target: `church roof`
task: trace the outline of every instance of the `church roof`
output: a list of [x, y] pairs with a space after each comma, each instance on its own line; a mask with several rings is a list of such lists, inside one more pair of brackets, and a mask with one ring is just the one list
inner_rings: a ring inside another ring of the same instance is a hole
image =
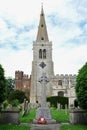
[[39, 23], [37, 36], [36, 41], [37, 42], [43, 42], [41, 41], [45, 42], [48, 42], [49, 41], [48, 37], [46, 24], [45, 19], [43, 7], [43, 5], [41, 9], [40, 19]]

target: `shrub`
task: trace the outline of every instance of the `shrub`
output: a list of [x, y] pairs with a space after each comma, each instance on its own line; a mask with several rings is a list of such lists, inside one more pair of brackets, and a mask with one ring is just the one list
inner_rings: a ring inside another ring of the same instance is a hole
[[74, 101], [74, 107], [77, 108], [78, 106], [78, 102], [76, 98]]
[[12, 106], [17, 107], [19, 105], [19, 101], [20, 100], [16, 99], [11, 102]]
[[8, 105], [9, 104], [7, 100], [5, 100], [4, 102], [3, 100], [3, 104], [4, 110]]
[[87, 109], [87, 63], [85, 63], [85, 65], [79, 70], [76, 80], [76, 88], [75, 86], [77, 98], [79, 106], [83, 109]]
[[16, 99], [20, 102], [18, 103], [22, 103], [26, 97], [24, 92], [18, 90], [14, 90], [16, 91], [13, 91], [10, 93], [8, 98], [9, 102], [11, 102], [15, 100]]
[[5, 89], [6, 85], [6, 80], [4, 74], [4, 70], [1, 64], [0, 65], [0, 104], [6, 99], [6, 95], [5, 97], [6, 93]]
[[51, 106], [53, 106], [57, 108], [57, 103], [60, 103], [61, 104], [63, 109], [65, 108], [65, 104], [67, 104], [68, 107], [68, 97], [55, 96], [51, 96], [53, 97], [49, 97], [48, 96], [47, 101], [51, 103]]

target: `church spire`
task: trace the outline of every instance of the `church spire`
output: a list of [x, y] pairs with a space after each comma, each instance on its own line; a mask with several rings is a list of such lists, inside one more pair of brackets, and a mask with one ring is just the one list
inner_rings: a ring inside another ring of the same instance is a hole
[[39, 24], [38, 28], [37, 39], [36, 37], [36, 42], [43, 42], [41, 41], [48, 42], [49, 41], [47, 31], [45, 20], [44, 12], [43, 8], [43, 4], [41, 10], [41, 11]]

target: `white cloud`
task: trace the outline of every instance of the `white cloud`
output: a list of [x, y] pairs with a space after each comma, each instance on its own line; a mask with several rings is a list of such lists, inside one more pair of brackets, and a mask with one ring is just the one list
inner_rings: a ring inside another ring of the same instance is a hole
[[[26, 74], [30, 74], [31, 72], [32, 64], [31, 66], [32, 56], [32, 52], [29, 50], [30, 51], [26, 50], [21, 50], [17, 52], [10, 50], [2, 50], [2, 52], [0, 52], [1, 55], [2, 53], [2, 56], [0, 55], [0, 60], [1, 58], [0, 62], [3, 66], [5, 69], [5, 74], [6, 76], [10, 76], [14, 77], [16, 69], [17, 70], [23, 70]], [[3, 55], [5, 53], [6, 56]]]
[[56, 74], [60, 73], [59, 74], [63, 73], [61, 74], [65, 73], [64, 74], [66, 73], [71, 74], [69, 73], [74, 74], [76, 74], [78, 71], [83, 65], [87, 60], [87, 45], [80, 45], [82, 46], [75, 47], [61, 48], [53, 54], [54, 58], [53, 56], [54, 60], [55, 72]]
[[5, 69], [6, 76], [14, 76], [15, 71], [18, 70], [23, 70], [26, 74], [31, 74], [32, 65], [32, 49], [33, 41], [35, 41], [39, 22], [39, 18], [41, 7], [41, 2], [43, 2], [44, 9], [49, 38], [53, 43], [53, 55], [54, 69], [56, 74], [59, 73], [77, 73], [79, 68], [87, 61], [87, 37], [86, 39], [87, 33], [87, 0], [54, 0], [42, 0], [36, 0], [38, 1], [32, 0], [0, 0], [0, 64], [2, 64]]

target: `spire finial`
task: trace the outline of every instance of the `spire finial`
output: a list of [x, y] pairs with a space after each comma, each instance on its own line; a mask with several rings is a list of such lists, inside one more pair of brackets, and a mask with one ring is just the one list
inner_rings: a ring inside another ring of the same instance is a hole
[[41, 4], [41, 14], [43, 14], [43, 1]]

